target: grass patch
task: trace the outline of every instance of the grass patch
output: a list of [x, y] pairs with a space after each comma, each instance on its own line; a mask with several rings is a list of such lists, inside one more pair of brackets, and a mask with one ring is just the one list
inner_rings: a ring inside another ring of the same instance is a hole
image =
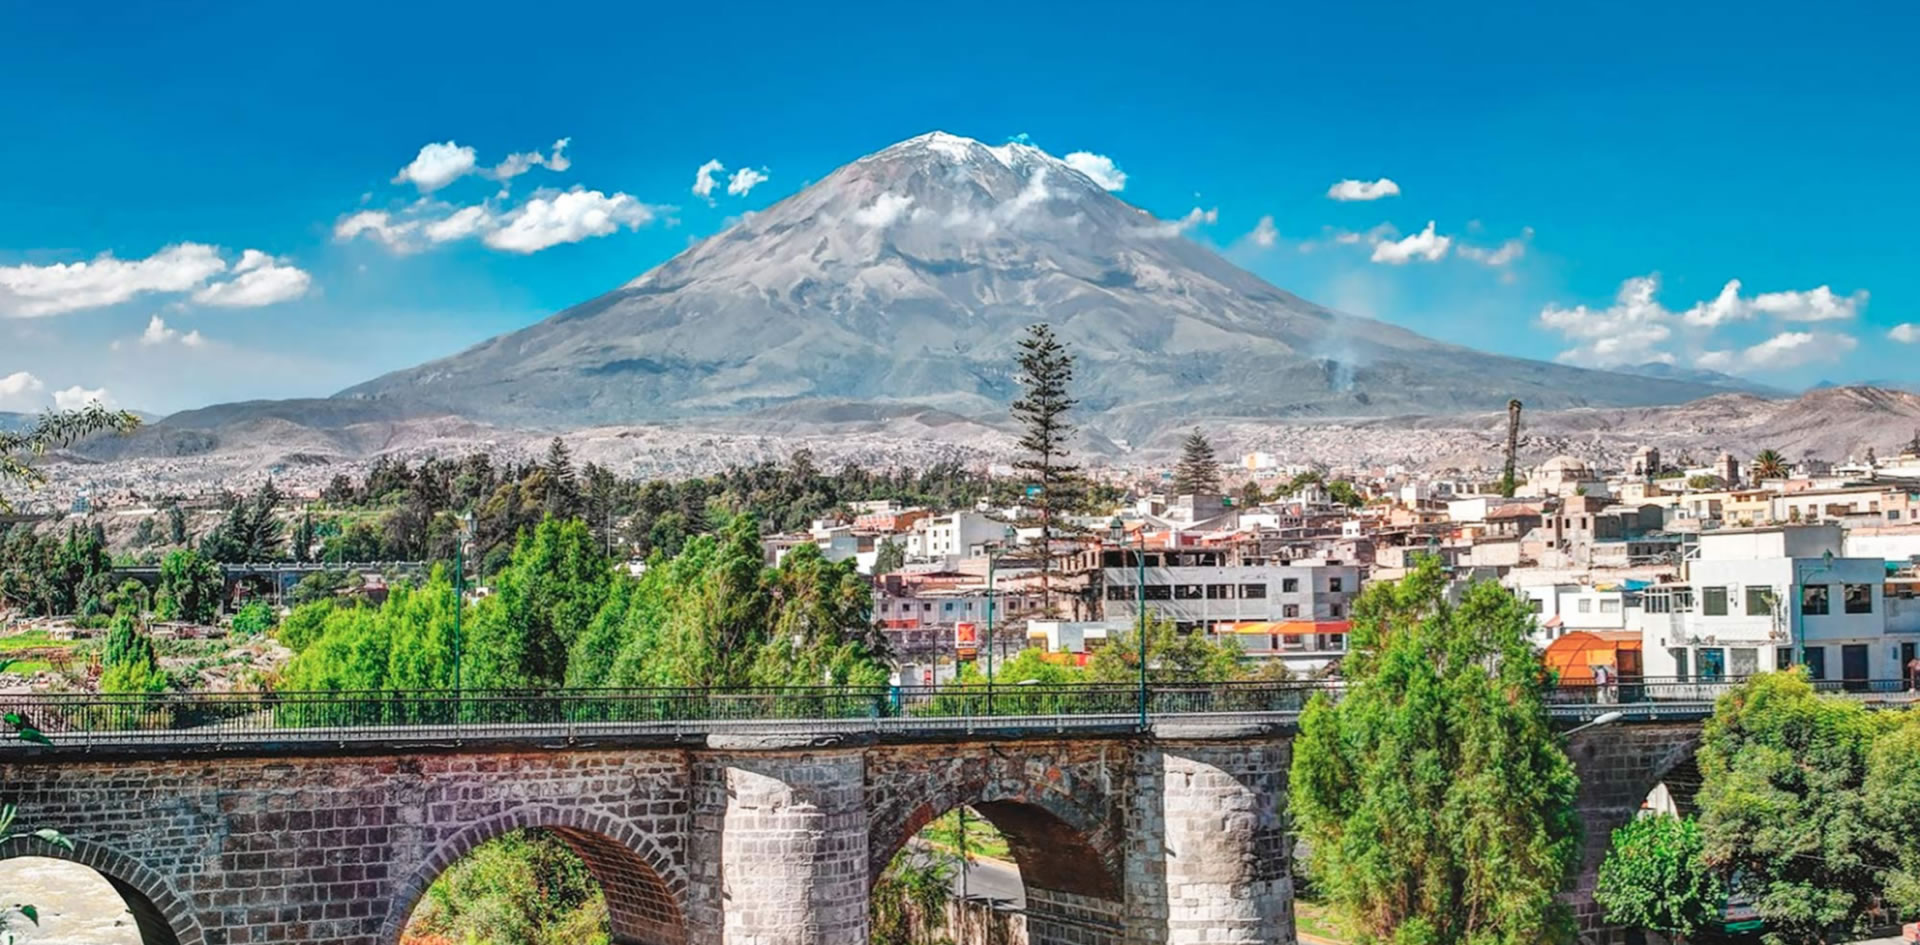
[[8, 662], [0, 659], [5, 665], [0, 667], [0, 672], [26, 676], [30, 676], [40, 672], [47, 672], [53, 669], [52, 663], [42, 660], [21, 660]]
[[46, 630], [37, 629], [9, 636], [0, 637], [0, 653], [12, 652], [20, 650], [47, 647], [71, 648], [74, 644], [70, 641], [52, 639]]
[[1354, 940], [1353, 930], [1325, 903], [1304, 899], [1296, 899], [1294, 905], [1296, 930], [1300, 933], [1333, 942], [1348, 942]]
[[[966, 818], [966, 832], [965, 851], [968, 856], [1011, 861], [1010, 849], [1004, 836], [989, 822], [976, 812], [968, 811]], [[956, 809], [934, 820], [920, 834], [933, 846], [956, 853], [960, 853], [960, 810]]]

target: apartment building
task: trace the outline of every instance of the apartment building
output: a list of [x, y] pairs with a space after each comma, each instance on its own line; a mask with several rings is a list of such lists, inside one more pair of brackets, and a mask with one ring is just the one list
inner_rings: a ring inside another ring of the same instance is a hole
[[1700, 535], [1697, 555], [1685, 563], [1683, 580], [1648, 588], [1629, 620], [1643, 631], [1646, 674], [1711, 680], [1789, 666], [1800, 660], [1814, 679], [1843, 681], [1847, 686], [1863, 686], [1870, 680], [1899, 679], [1903, 662], [1913, 656], [1913, 642], [1903, 642], [1887, 633], [1886, 564], [1882, 558], [1842, 558], [1842, 529], [1835, 524], [1711, 530]]
[[1359, 590], [1361, 571], [1356, 565], [1318, 561], [1280, 561], [1257, 558], [1235, 561], [1226, 549], [1148, 549], [1145, 553], [1145, 582], [1143, 590], [1138, 550], [1107, 548], [1101, 550], [1103, 611], [1109, 626], [1120, 630], [1138, 623], [1142, 595], [1148, 618], [1171, 621], [1183, 632], [1199, 632], [1235, 639], [1250, 657], [1280, 658], [1304, 672], [1315, 669], [1345, 652], [1353, 599]]

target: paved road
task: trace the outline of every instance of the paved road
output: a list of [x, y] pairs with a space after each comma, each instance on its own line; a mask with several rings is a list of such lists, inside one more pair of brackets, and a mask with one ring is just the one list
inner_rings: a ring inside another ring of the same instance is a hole
[[[1024, 886], [1017, 868], [1014, 864], [1004, 861], [973, 857], [964, 873], [956, 870], [952, 883], [954, 895], [977, 899], [987, 899], [1017, 910], [1024, 909]], [[927, 857], [935, 854], [934, 849], [917, 837], [912, 843], [912, 856]], [[955, 857], [951, 852], [942, 850], [939, 854], [950, 858]]]

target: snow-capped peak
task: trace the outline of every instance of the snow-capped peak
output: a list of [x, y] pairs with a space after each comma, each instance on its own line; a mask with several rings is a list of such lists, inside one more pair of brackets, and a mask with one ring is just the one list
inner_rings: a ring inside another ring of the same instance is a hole
[[1011, 170], [1034, 165], [1067, 168], [1066, 163], [1038, 147], [1019, 141], [1010, 141], [999, 146], [988, 145], [979, 140], [936, 130], [898, 143], [876, 153], [873, 157], [913, 150], [929, 151], [952, 163], [960, 165], [977, 165], [987, 156]]

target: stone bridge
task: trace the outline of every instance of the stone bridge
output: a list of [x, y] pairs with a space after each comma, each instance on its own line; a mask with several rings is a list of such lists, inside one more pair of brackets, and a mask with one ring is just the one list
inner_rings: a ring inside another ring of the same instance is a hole
[[[1160, 945], [1294, 942], [1292, 869], [1282, 820], [1291, 742], [1288, 725], [1169, 720], [1135, 730], [797, 735], [713, 733], [690, 738], [559, 739], [372, 746], [316, 741], [208, 749], [65, 749], [0, 755], [0, 794], [19, 804], [23, 825], [59, 827], [75, 840], [71, 854], [16, 841], [0, 855], [63, 855], [99, 871], [127, 899], [147, 945], [227, 945], [312, 942], [394, 945], [429, 883], [476, 846], [517, 828], [545, 828], [576, 849], [606, 892], [615, 941], [627, 945], [867, 945], [869, 889], [892, 857], [932, 818], [969, 805], [1006, 834], [1026, 888], [1029, 938], [1036, 945]], [[1690, 759], [1698, 718], [1626, 721], [1572, 735], [1569, 752], [1581, 772], [1586, 860], [1570, 895], [1593, 942], [1612, 937], [1593, 917], [1589, 891], [1610, 830], [1626, 822], [1665, 772]]]

